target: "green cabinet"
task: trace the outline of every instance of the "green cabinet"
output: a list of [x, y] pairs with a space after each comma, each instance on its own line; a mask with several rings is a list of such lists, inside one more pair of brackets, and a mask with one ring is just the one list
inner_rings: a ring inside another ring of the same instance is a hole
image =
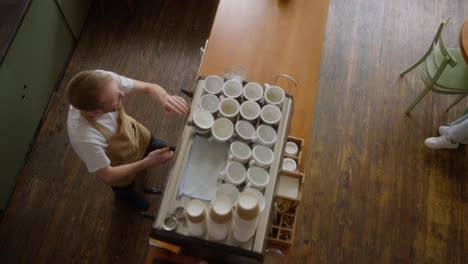
[[0, 179], [0, 209], [4, 209], [14, 188], [19, 174], [41, 119], [46, 109], [51, 96], [71, 54], [74, 43], [74, 36], [65, 20], [64, 16], [55, 0], [33, 0], [0, 68], [0, 87], [1, 91], [0, 102], [0, 156], [2, 167]]
[[64, 16], [67, 23], [76, 39], [79, 37], [81, 29], [87, 17], [90, 8], [92, 4], [93, 0], [56, 0], [56, 1]]

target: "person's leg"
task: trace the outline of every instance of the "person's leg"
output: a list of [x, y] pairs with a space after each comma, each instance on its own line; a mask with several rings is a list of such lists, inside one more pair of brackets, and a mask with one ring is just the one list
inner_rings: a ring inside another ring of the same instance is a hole
[[468, 114], [467, 114], [465, 115], [464, 115], [459, 118], [450, 124], [450, 126], [452, 126], [460, 124], [468, 119]]
[[[465, 141], [468, 140], [468, 118], [464, 118], [464, 120], [460, 121], [460, 119], [456, 120], [454, 123], [456, 122], [456, 124], [450, 126], [448, 130], [446, 135], [448, 140], [449, 140], [453, 142], [460, 143]], [[465, 117], [464, 115], [462, 118]]]
[[126, 186], [111, 186], [112, 189], [116, 198], [120, 200], [126, 201], [131, 207], [136, 209], [138, 210], [145, 211], [149, 208], [149, 204], [148, 200], [145, 199], [143, 195], [138, 194], [134, 188], [134, 182], [132, 182], [132, 183]]
[[466, 144], [468, 140], [468, 117], [463, 116], [457, 120], [449, 127], [440, 127], [438, 132], [442, 135], [438, 137], [432, 137], [425, 140], [425, 145], [432, 149], [439, 149], [444, 148], [449, 149], [453, 149], [457, 148], [460, 143]]

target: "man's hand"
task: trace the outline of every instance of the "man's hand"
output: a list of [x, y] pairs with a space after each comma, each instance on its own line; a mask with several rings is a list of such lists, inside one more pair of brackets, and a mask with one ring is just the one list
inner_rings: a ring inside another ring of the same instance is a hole
[[167, 95], [164, 100], [163, 105], [164, 103], [164, 108], [166, 112], [174, 112], [180, 115], [185, 115], [188, 111], [188, 107], [186, 102], [183, 98], [179, 96], [175, 96]]
[[174, 156], [174, 152], [170, 151], [169, 147], [165, 147], [151, 152], [142, 160], [135, 162], [123, 165], [112, 167], [113, 166], [108, 166], [97, 171], [97, 175], [108, 185], [115, 185], [119, 186], [125, 184], [129, 184], [134, 178], [136, 173], [157, 164], [163, 164], [170, 160]]
[[149, 153], [144, 159], [144, 161], [148, 162], [148, 165], [151, 166], [167, 163], [170, 159], [172, 159], [174, 155], [174, 151], [170, 151], [169, 147], [165, 147], [165, 148], [155, 150]]
[[151, 96], [155, 100], [159, 101], [162, 105], [165, 111], [169, 113], [170, 112], [174, 112], [179, 115], [185, 115], [188, 111], [188, 107], [186, 101], [182, 97], [169, 95], [162, 87], [156, 84], [144, 82], [136, 80], [133, 80], [133, 86], [132, 93], [141, 94], [145, 94]]

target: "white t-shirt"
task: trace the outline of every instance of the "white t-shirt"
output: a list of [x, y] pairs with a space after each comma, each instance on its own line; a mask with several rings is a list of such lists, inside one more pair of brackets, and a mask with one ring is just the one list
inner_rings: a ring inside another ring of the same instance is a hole
[[[79, 110], [70, 105], [67, 123], [68, 133], [71, 144], [73, 148], [78, 155], [85, 163], [90, 173], [107, 167], [110, 165], [110, 161], [105, 153], [108, 146], [107, 140], [105, 138], [100, 132], [90, 125], [88, 121], [83, 117], [81, 115]], [[118, 111], [107, 113], [95, 119], [100, 124], [113, 135], [117, 132], [118, 124], [117, 125]], [[133, 81], [127, 77], [121, 76], [113, 72], [99, 70], [95, 70], [97, 71], [108, 74], [115, 80], [120, 90], [121, 90], [126, 94], [130, 93], [133, 87]]]

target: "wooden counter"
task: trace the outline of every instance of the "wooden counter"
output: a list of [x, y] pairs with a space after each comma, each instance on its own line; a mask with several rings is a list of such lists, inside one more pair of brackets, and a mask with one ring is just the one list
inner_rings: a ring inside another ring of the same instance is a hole
[[[294, 96], [295, 104], [290, 134], [307, 140], [310, 132], [315, 96], [315, 91], [318, 79], [324, 30], [323, 23], [316, 23], [317, 20], [326, 20], [328, 5], [318, 1], [296, 0], [221, 0], [217, 12], [200, 72], [202, 76], [213, 74], [222, 75], [228, 71], [233, 64], [244, 64], [248, 70], [248, 80], [263, 83], [273, 83], [276, 74], [283, 73], [290, 75], [299, 83], [297, 88], [290, 82], [283, 78], [278, 84]], [[307, 151], [307, 141], [305, 145], [306, 149], [305, 156]], [[318, 13], [321, 17], [317, 18]]]
[[[244, 64], [248, 70], [248, 80], [263, 83], [272, 83], [277, 74], [282, 73], [292, 76], [298, 83], [297, 89], [290, 81], [281, 78], [278, 84], [294, 96], [295, 105], [289, 134], [306, 140], [304, 147], [304, 158], [307, 154], [308, 139], [312, 122], [312, 114], [314, 106], [315, 92], [318, 80], [325, 21], [328, 7], [327, 1], [291, 0], [221, 0], [219, 5], [200, 71], [201, 76], [216, 74], [221, 76], [229, 71], [232, 64]], [[151, 246], [146, 263], [151, 263], [152, 258], [156, 256], [167, 256], [165, 251]]]

